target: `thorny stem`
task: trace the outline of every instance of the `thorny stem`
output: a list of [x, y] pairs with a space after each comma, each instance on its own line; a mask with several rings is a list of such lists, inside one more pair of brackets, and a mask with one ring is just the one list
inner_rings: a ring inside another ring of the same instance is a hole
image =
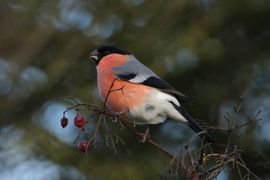
[[[101, 121], [104, 115], [105, 114], [101, 114], [98, 119], [94, 133], [92, 139], [93, 139], [93, 143], [91, 143], [95, 146], [97, 134], [98, 134], [99, 129]], [[90, 141], [89, 142], [90, 144]]]
[[115, 81], [119, 80], [118, 79], [114, 79], [111, 84], [107, 94], [104, 101], [103, 105], [103, 109], [105, 109], [107, 101], [109, 96], [112, 92], [121, 90], [123, 94], [123, 90], [124, 86], [120, 87], [122, 88], [116, 89], [112, 89], [114, 85]]
[[75, 108], [82, 106], [80, 107], [85, 107], [85, 106], [89, 108], [95, 108], [97, 110], [101, 110], [99, 111], [103, 110], [98, 106], [92, 104], [82, 103], [78, 103], [80, 104], [76, 104], [66, 109], [63, 113], [64, 114], [69, 111], [73, 109], [77, 109]]
[[[156, 142], [148, 137], [145, 141], [146, 142], [151, 145], [158, 149], [167, 155], [171, 158], [172, 158], [176, 155], [173, 154], [167, 149]], [[121, 123], [129, 130], [139, 138], [142, 140], [145, 138], [144, 135], [136, 131], [133, 127], [129, 125], [125, 119], [120, 118]]]
[[[209, 131], [213, 130], [217, 130], [224, 131], [228, 133], [230, 133], [234, 131], [238, 131], [237, 130], [249, 125], [257, 122], [263, 120], [261, 119], [250, 119], [250, 120], [245, 123], [244, 123], [233, 128], [229, 128], [228, 130], [228, 128], [224, 128], [212, 126], [208, 126]], [[259, 110], [257, 114], [261, 112]]]
[[[117, 152], [116, 145], [119, 141], [123, 144], [125, 144], [125, 142], [118, 136], [111, 131], [106, 121], [106, 119], [104, 115], [103, 117], [103, 122], [106, 130], [105, 141], [107, 146], [109, 146], [108, 139], [109, 138], [110, 138], [113, 148], [115, 155]], [[116, 138], [116, 141], [114, 141], [114, 138]]]

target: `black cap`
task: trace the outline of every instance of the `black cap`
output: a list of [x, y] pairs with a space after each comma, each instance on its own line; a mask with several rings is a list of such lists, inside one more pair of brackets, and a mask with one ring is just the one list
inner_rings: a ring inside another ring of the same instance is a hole
[[94, 61], [98, 66], [99, 61], [104, 57], [110, 54], [114, 54], [113, 53], [125, 55], [130, 54], [130, 53], [125, 50], [112, 46], [104, 46], [102, 47], [101, 47], [93, 51], [90, 55], [90, 59]]

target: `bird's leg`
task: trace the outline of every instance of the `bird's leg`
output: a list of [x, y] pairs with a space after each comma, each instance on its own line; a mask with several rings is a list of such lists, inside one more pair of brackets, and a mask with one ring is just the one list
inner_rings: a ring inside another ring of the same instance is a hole
[[141, 139], [141, 142], [144, 143], [148, 140], [147, 139], [151, 138], [150, 137], [150, 133], [148, 132], [150, 132], [149, 125], [147, 125], [146, 131], [144, 133]]
[[113, 114], [113, 120], [116, 121], [117, 121], [117, 118], [122, 115], [128, 112], [127, 110], [123, 110], [123, 111], [116, 112], [112, 112]]
[[123, 111], [114, 112], [115, 115], [118, 116], [119, 116], [127, 112], [127, 110], [123, 110]]

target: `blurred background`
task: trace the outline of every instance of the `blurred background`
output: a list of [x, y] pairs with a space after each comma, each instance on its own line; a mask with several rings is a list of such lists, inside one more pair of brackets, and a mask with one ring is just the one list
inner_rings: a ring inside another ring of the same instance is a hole
[[[242, 114], [236, 114], [237, 119], [244, 120], [247, 115], [251, 117], [261, 109], [260, 118], [264, 120], [242, 129], [235, 134], [234, 141], [244, 150], [244, 159], [251, 170], [261, 178], [266, 179], [270, 177], [270, 33], [270, 0], [264, 0], [174, 0], [170, 1], [118, 0], [59, 0], [55, 1], [19, 0], [0, 0], [0, 163], [0, 179], [53, 179], [158, 179], [160, 174], [169, 162], [168, 157], [147, 144], [143, 144], [127, 130], [123, 130], [119, 133], [127, 145], [119, 147], [119, 154], [114, 154], [112, 149], [101, 144], [98, 150], [90, 149], [87, 155], [80, 153], [72, 141], [79, 135], [72, 122], [76, 112], [67, 112], [70, 122], [64, 130], [59, 123], [63, 112], [71, 103], [59, 99], [59, 97], [70, 96], [81, 102], [100, 104], [97, 91], [95, 66], [88, 58], [90, 52], [100, 45], [113, 44], [129, 51], [177, 89], [190, 97], [194, 105], [187, 108], [194, 117], [214, 125], [225, 126], [224, 114], [233, 112], [233, 107], [239, 103], [239, 97], [244, 96]], [[169, 122], [151, 128], [151, 137], [170, 149], [175, 153], [183, 142], [194, 134], [189, 129], [178, 123]], [[235, 174], [225, 171], [217, 179], [239, 179]], [[221, 141], [227, 142], [225, 136]]]

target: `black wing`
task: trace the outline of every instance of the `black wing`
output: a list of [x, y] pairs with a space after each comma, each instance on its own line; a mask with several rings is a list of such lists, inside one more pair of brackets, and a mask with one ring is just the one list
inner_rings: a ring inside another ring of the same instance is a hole
[[[160, 78], [155, 76], [152, 76], [140, 82], [142, 84], [159, 89], [163, 92], [170, 94], [176, 97], [177, 99], [180, 103], [183, 102], [188, 104], [192, 104], [190, 98], [187, 96], [183, 94], [178, 91], [173, 87], [165, 81], [161, 79]], [[128, 81], [133, 83], [135, 83], [131, 81], [136, 77], [136, 74], [132, 73], [126, 73], [124, 74], [117, 74], [118, 78], [122, 80]]]
[[173, 87], [165, 81], [157, 77], [153, 77], [153, 76], [146, 79], [146, 80], [141, 83], [148, 86], [154, 87], [158, 89], [159, 89], [164, 92], [175, 96], [180, 103], [182, 102], [190, 104], [192, 104], [190, 98], [187, 96], [178, 91]]
[[132, 73], [128, 73], [126, 74], [117, 74], [117, 77], [122, 80], [127, 80], [127, 81], [136, 77], [136, 74]]

